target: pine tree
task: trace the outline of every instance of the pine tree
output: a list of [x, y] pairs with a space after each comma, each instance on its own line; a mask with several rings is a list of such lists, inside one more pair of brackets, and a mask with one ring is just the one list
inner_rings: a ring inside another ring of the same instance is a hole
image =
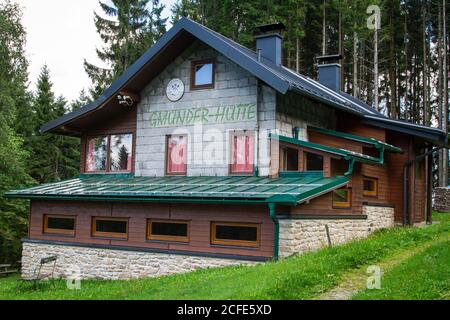
[[0, 262], [15, 262], [20, 256], [20, 240], [27, 232], [27, 206], [25, 201], [14, 201], [3, 199], [3, 192], [26, 185], [33, 182], [26, 172], [27, 152], [22, 149], [23, 139], [15, 132], [15, 128], [19, 126], [21, 119], [17, 119], [18, 109], [26, 107], [27, 63], [24, 52], [24, 47], [26, 35], [21, 22], [22, 13], [19, 6], [8, 1], [3, 1], [0, 5]]
[[39, 76], [37, 83], [37, 91], [33, 100], [33, 109], [36, 120], [34, 130], [34, 134], [30, 139], [30, 143], [32, 147], [30, 151], [33, 156], [29, 164], [29, 172], [32, 177], [40, 183], [56, 181], [73, 177], [78, 174], [79, 152], [79, 139], [65, 136], [48, 133], [40, 134], [39, 129], [44, 123], [57, 118], [67, 112], [66, 107], [67, 103], [63, 97], [55, 98], [52, 88], [53, 85], [50, 79], [50, 72], [47, 66], [44, 65]]
[[94, 18], [97, 31], [105, 45], [102, 49], [97, 49], [97, 55], [107, 68], [96, 66], [84, 60], [84, 66], [86, 71], [92, 82], [90, 93], [94, 99], [98, 97], [108, 85], [120, 75], [133, 63], [158, 39], [166, 32], [165, 25], [167, 19], [162, 19], [161, 14], [164, 6], [159, 4], [159, 0], [129, 0], [125, 1], [117, 0], [112, 0], [112, 5], [99, 1], [101, 7], [103, 11], [109, 18], [104, 18], [96, 13]]

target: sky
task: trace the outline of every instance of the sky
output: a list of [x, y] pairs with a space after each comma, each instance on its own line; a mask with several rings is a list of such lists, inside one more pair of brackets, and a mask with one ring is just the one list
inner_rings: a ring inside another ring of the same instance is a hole
[[[94, 23], [94, 10], [98, 13], [102, 12], [97, 0], [15, 0], [23, 7], [23, 17], [22, 22], [27, 32], [26, 54], [30, 65], [29, 70], [30, 89], [34, 90], [36, 81], [42, 66], [46, 63], [50, 70], [56, 96], [62, 95], [69, 101], [77, 99], [81, 90], [89, 87], [90, 81], [85, 72], [83, 66], [84, 59], [98, 65], [102, 65], [96, 55], [96, 48], [101, 47], [102, 43], [96, 31]], [[170, 17], [170, 8], [177, 0], [160, 0], [165, 6], [163, 17]]]

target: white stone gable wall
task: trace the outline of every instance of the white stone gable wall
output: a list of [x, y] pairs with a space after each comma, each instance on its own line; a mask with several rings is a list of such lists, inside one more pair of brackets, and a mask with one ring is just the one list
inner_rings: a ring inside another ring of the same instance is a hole
[[[256, 78], [214, 50], [197, 41], [181, 55], [157, 77], [151, 81], [141, 93], [141, 101], [138, 106], [136, 148], [136, 158], [135, 175], [140, 176], [165, 176], [165, 136], [173, 134], [188, 134], [188, 176], [224, 176], [228, 175], [230, 159], [230, 134], [235, 130], [258, 130], [258, 119], [261, 119], [261, 127], [272, 130], [275, 126], [275, 95], [272, 89], [261, 89], [262, 93], [258, 94], [258, 86]], [[257, 106], [257, 111], [253, 118], [249, 120], [201, 124], [155, 126], [155, 112], [170, 110], [182, 110], [200, 108], [207, 108], [211, 114], [217, 113], [218, 107], [252, 105]], [[190, 90], [191, 61], [211, 58], [215, 59], [215, 89]], [[167, 83], [174, 78], [178, 78], [182, 80], [185, 86], [185, 92], [182, 98], [176, 102], [169, 101], [165, 93]], [[260, 158], [269, 156], [267, 133], [261, 129], [257, 146]], [[258, 165], [262, 173], [268, 174], [269, 163], [262, 161]], [[262, 84], [259, 88], [266, 88]]]

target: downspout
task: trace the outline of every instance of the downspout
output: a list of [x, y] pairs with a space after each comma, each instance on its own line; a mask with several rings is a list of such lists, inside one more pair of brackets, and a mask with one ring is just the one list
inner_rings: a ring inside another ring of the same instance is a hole
[[[447, 144], [448, 138], [446, 138], [445, 144], [438, 147], [432, 149], [422, 154], [411, 160], [406, 161], [403, 167], [403, 174], [404, 178], [403, 185], [403, 225], [405, 226], [409, 223], [408, 219], [409, 215], [409, 184], [410, 180], [409, 175], [409, 169], [413, 163], [418, 162], [422, 160], [426, 157], [444, 148]], [[433, 181], [430, 179], [430, 183]]]
[[274, 249], [273, 258], [274, 260], [278, 260], [279, 256], [279, 221], [276, 215], [276, 203], [270, 202], [268, 204], [270, 216], [274, 224]]
[[344, 173], [344, 177], [345, 175], [346, 177], [352, 175], [354, 169], [355, 159], [353, 158], [352, 157], [349, 161], [349, 165], [348, 170]]
[[384, 147], [380, 147], [379, 149], [380, 153], [380, 161], [379, 159], [380, 165], [384, 165], [385, 159], [385, 149]]

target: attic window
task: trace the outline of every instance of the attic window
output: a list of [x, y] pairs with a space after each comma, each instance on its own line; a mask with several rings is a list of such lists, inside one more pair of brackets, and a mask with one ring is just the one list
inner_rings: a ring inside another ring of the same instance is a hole
[[191, 90], [200, 89], [205, 89], [214, 88], [214, 63], [212, 59], [197, 61], [192, 62], [191, 77]]

